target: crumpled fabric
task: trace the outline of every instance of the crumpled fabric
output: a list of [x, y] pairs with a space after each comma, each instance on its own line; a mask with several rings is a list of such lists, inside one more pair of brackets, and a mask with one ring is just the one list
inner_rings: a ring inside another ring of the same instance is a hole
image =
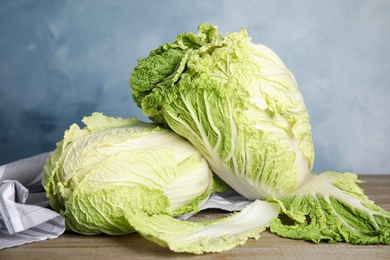
[[[206, 202], [205, 204], [200, 207], [200, 211], [208, 209], [219, 209], [230, 212], [235, 211], [240, 211], [253, 202], [244, 197], [233, 190], [228, 190], [226, 191], [212, 194]], [[192, 212], [187, 214], [177, 217], [182, 220], [186, 220], [198, 213]]]
[[50, 202], [46, 196], [41, 182], [43, 166], [49, 153], [38, 154], [38, 155], [0, 166], [0, 249], [8, 248], [38, 241], [55, 238], [62, 234], [65, 230], [65, 220], [61, 215], [49, 208]]

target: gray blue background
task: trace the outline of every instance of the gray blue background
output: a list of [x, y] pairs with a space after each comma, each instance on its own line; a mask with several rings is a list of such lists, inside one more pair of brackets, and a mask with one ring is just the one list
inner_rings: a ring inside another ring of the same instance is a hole
[[177, 34], [187, 31], [197, 32], [197, 26], [204, 21], [217, 25], [221, 33], [232, 32], [245, 28], [255, 43], [265, 44], [276, 52], [295, 76], [311, 116], [312, 128], [316, 155], [314, 171], [321, 172], [326, 170], [349, 171], [360, 173], [390, 173], [390, 79], [390, 0], [341, 0], [315, 1], [307, 0], [245, 1], [193, 0], [158, 1], [18, 0], [0, 0], [0, 165], [39, 153], [54, 150], [56, 142], [62, 139], [64, 130], [75, 122], [79, 123], [82, 117], [98, 111], [110, 116], [130, 117], [134, 115], [146, 121], [140, 109], [133, 103], [128, 82], [132, 69], [137, 65], [137, 58], [146, 57], [151, 50], [166, 42], [175, 40]]

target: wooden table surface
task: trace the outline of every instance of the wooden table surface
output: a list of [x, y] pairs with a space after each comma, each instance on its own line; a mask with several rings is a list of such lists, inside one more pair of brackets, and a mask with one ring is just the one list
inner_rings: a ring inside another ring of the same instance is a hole
[[[222, 253], [198, 255], [173, 253], [169, 249], [161, 247], [145, 239], [137, 234], [113, 237], [104, 235], [92, 236], [85, 236], [67, 232], [58, 238], [20, 246], [0, 251], [0, 260], [7, 260], [20, 259], [24, 260], [35, 259], [86, 259], [90, 260], [105, 259], [113, 260], [124, 259], [156, 259], [160, 258], [193, 259], [314, 259], [376, 259], [390, 259], [390, 246], [384, 245], [369, 245], [361, 246], [344, 243], [331, 244], [325, 243], [316, 244], [300, 240], [281, 238], [265, 230], [259, 240], [248, 240], [246, 244]], [[359, 185], [365, 190], [365, 194], [378, 205], [384, 209], [390, 212], [390, 175], [360, 175], [358, 179], [365, 180]]]

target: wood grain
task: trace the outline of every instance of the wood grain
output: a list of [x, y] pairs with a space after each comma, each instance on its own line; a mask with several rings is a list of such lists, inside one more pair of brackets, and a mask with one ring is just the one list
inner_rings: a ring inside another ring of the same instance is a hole
[[[382, 245], [371, 245], [361, 246], [344, 243], [331, 244], [323, 243], [316, 244], [300, 240], [281, 238], [265, 230], [259, 240], [249, 240], [244, 245], [222, 253], [214, 254], [195, 255], [174, 253], [147, 240], [136, 234], [115, 237], [103, 235], [95, 236], [85, 236], [67, 232], [58, 238], [7, 249], [0, 251], [0, 260], [6, 260], [21, 259], [25, 260], [36, 259], [86, 259], [90, 260], [107, 259], [117, 260], [122, 259], [154, 259], [169, 258], [184, 259], [188, 258], [193, 259], [313, 259], [390, 259], [390, 246]], [[390, 212], [390, 175], [360, 175], [359, 179], [366, 181], [358, 185], [365, 189], [365, 194], [378, 205], [384, 209]], [[198, 218], [213, 218], [223, 213], [216, 211], [203, 214]]]

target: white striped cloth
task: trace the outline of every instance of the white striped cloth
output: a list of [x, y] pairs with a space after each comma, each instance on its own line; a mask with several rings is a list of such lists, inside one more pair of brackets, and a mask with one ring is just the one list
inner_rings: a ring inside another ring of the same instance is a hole
[[[212, 194], [206, 202], [205, 204], [200, 207], [200, 211], [207, 209], [220, 209], [231, 212], [232, 211], [240, 211], [247, 206], [253, 202], [238, 194], [235, 190], [229, 190], [224, 192]], [[196, 212], [193, 212], [177, 217], [182, 220], [186, 220], [196, 214]]]
[[49, 153], [45, 153], [0, 166], [0, 249], [8, 248], [20, 245], [57, 237], [63, 233], [65, 229], [65, 225], [64, 218], [57, 213], [47, 207], [49, 206], [49, 201], [46, 196], [41, 183], [43, 166]]

